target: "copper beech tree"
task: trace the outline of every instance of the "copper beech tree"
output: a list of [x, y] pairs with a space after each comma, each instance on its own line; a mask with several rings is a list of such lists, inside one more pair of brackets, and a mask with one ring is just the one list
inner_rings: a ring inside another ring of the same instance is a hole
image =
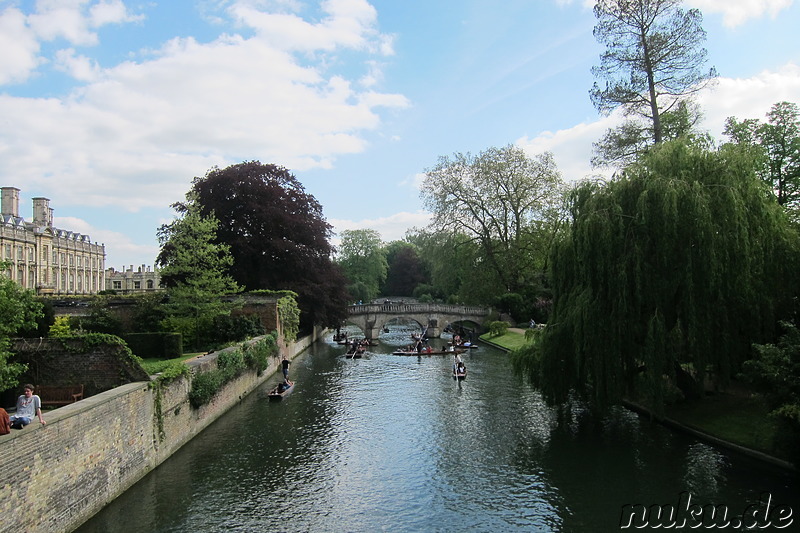
[[301, 312], [301, 328], [316, 324], [335, 326], [346, 316], [347, 295], [345, 278], [332, 260], [334, 249], [331, 243], [332, 227], [324, 217], [321, 205], [285, 167], [248, 160], [225, 168], [212, 168], [202, 177], [194, 178], [191, 192], [204, 215], [214, 214], [218, 221], [217, 240], [228, 245], [234, 261], [230, 271], [233, 278], [247, 290], [265, 289], [295, 291]]

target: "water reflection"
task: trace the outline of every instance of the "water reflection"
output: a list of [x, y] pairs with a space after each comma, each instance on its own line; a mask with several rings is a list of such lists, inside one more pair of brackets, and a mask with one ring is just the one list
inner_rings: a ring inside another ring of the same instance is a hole
[[781, 502], [797, 505], [799, 499], [793, 479], [768, 468], [674, 434], [621, 408], [596, 422], [577, 410], [565, 415], [571, 423], [557, 425], [559, 413], [545, 406], [538, 394], [512, 374], [506, 355], [485, 346], [463, 355], [470, 373], [465, 381], [452, 380], [450, 356], [393, 356], [390, 351], [409, 342], [413, 325], [382, 334], [380, 346], [371, 347], [365, 359], [345, 359], [345, 347], [329, 341], [315, 344], [291, 366], [297, 389], [285, 402], [270, 403], [263, 397], [273, 383], [267, 383], [79, 530], [83, 533], [106, 531], [136, 532], [297, 531], [593, 531], [618, 530], [621, 505], [675, 502], [684, 490], [742, 509], [766, 490]]

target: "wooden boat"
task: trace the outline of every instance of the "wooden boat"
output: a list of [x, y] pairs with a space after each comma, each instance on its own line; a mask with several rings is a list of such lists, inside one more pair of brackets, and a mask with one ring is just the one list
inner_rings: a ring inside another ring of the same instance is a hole
[[376, 346], [378, 345], [378, 341], [372, 340], [365, 342], [365, 339], [359, 339], [337, 341], [338, 344], [343, 345], [349, 346], [353, 345]]
[[284, 388], [284, 384], [285, 383], [281, 382], [269, 392], [268, 396], [270, 401], [280, 401], [284, 397], [288, 395], [293, 391], [295, 384], [294, 382], [290, 382], [288, 388]]
[[459, 353], [463, 353], [466, 351], [461, 349], [447, 350], [428, 350], [427, 348], [420, 351], [415, 350], [399, 349], [392, 352], [393, 355], [417, 356], [428, 355], [454, 355]]
[[362, 358], [366, 350], [365, 346], [361, 345], [357, 345], [349, 349], [346, 353], [346, 358], [352, 359], [357, 358]]

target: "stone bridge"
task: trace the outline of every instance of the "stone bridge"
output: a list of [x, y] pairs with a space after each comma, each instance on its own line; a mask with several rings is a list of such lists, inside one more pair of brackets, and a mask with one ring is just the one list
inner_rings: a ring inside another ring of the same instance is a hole
[[376, 338], [386, 323], [396, 318], [402, 318], [414, 320], [420, 324], [421, 328], [428, 327], [427, 336], [438, 339], [443, 328], [448, 324], [458, 322], [471, 322], [480, 327], [490, 312], [490, 308], [455, 305], [419, 303], [388, 303], [382, 304], [353, 305], [348, 308], [349, 315], [348, 322], [360, 327], [368, 339]]

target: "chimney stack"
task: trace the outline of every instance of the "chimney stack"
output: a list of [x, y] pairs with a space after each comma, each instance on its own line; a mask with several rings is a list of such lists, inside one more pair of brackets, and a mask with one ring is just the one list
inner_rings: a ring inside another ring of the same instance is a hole
[[32, 198], [33, 202], [33, 222], [35, 226], [42, 227], [52, 227], [52, 210], [49, 206], [49, 199], [41, 197]]
[[19, 189], [12, 187], [1, 187], [1, 193], [2, 197], [1, 202], [1, 206], [2, 215], [10, 215], [14, 217], [19, 217]]

